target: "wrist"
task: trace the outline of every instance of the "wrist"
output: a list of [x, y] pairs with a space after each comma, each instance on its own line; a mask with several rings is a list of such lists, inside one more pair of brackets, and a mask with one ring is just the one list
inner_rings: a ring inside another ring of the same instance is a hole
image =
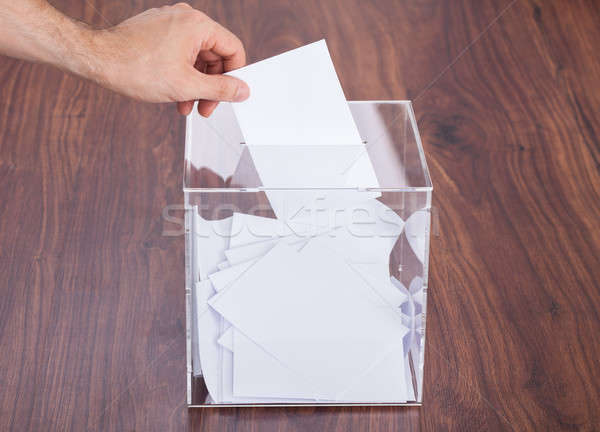
[[74, 73], [108, 88], [113, 88], [113, 83], [118, 82], [119, 66], [118, 55], [116, 51], [118, 51], [119, 41], [111, 28], [107, 29], [94, 29], [82, 23], [77, 30], [79, 35], [78, 37], [81, 42], [79, 55], [77, 57]]
[[62, 24], [60, 45], [54, 54], [54, 59], [50, 62], [60, 68], [87, 79], [95, 81], [101, 81], [102, 71], [100, 56], [97, 48], [100, 30], [94, 29], [84, 23], [72, 20], [67, 17], [60, 17], [65, 20]]
[[46, 16], [46, 30], [43, 38], [46, 46], [43, 51], [45, 58], [39, 60], [53, 65], [61, 69], [74, 74], [100, 83], [105, 81], [105, 73], [106, 63], [104, 59], [106, 50], [101, 36], [104, 31], [95, 29], [84, 23], [70, 18], [50, 7]]

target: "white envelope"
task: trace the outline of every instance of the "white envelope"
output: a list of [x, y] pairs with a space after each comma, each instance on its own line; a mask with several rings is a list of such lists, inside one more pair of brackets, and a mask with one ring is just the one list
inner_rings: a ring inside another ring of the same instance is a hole
[[225, 320], [225, 329], [219, 341], [219, 345], [223, 348], [221, 356], [221, 386], [219, 395], [220, 399], [214, 401], [218, 403], [241, 404], [255, 404], [259, 403], [263, 404], [302, 403], [310, 402], [311, 400], [303, 399], [267, 397], [262, 398], [254, 397], [236, 397], [233, 393], [233, 336], [234, 328], [229, 325]]
[[410, 389], [413, 385], [406, 381], [405, 374], [406, 369], [404, 360], [402, 338], [403, 333], [399, 332], [399, 338], [392, 341], [387, 352], [379, 359], [362, 375], [350, 384], [347, 389], [338, 394], [337, 399], [342, 401], [351, 402], [402, 403], [410, 400], [412, 393]]
[[362, 142], [348, 106], [325, 42], [321, 40], [227, 73], [245, 81], [250, 86], [251, 94], [248, 100], [232, 105], [247, 145], [283, 145], [287, 146], [322, 145], [356, 145]]
[[399, 289], [391, 282], [389, 272], [389, 266], [387, 262], [363, 263], [354, 263], [350, 262], [349, 266], [358, 273], [380, 298], [389, 306], [400, 312], [400, 306], [408, 300], [407, 293]]
[[[282, 399], [305, 403], [309, 400], [320, 401], [317, 396], [318, 390], [312, 387], [300, 376], [289, 369], [233, 327], [229, 327], [218, 340], [219, 344], [233, 354], [233, 397], [241, 401], [265, 400], [269, 402], [281, 402]], [[398, 334], [399, 338], [391, 343], [389, 352], [379, 359], [358, 379], [350, 379], [347, 390], [342, 391], [337, 399], [328, 402], [379, 402], [397, 403], [415, 399], [409, 374], [406, 379], [405, 370], [411, 371], [405, 366], [402, 348], [402, 334]], [[228, 367], [224, 367], [224, 373], [232, 372]], [[225, 383], [230, 383], [230, 379], [225, 379]]]
[[255, 259], [231, 266], [222, 270], [215, 272], [209, 275], [209, 278], [212, 283], [212, 285], [217, 292], [222, 291], [238, 279], [252, 266], [256, 263], [258, 259]]
[[278, 191], [277, 188], [334, 188], [347, 187], [378, 188], [379, 184], [369, 157], [355, 124], [338, 79], [325, 42], [321, 40], [228, 73], [247, 82], [251, 89], [251, 96], [244, 102], [233, 104], [233, 108], [266, 194], [277, 217], [284, 220], [290, 217], [305, 204], [314, 198], [318, 192], [309, 190]]
[[222, 333], [222, 334], [217, 341], [218, 344], [224, 348], [225, 348], [230, 351], [233, 352], [233, 348], [234, 328], [230, 326]]
[[[225, 259], [224, 251], [229, 247], [229, 235], [231, 228], [232, 219], [231, 217], [220, 220], [211, 221], [203, 219], [198, 213], [198, 209], [195, 205], [192, 210], [192, 232], [194, 236], [192, 243], [194, 250], [194, 254], [197, 258], [192, 265], [194, 277], [203, 280], [207, 278], [208, 274], [218, 269], [218, 263]], [[195, 376], [201, 374], [198, 344], [196, 315], [192, 314], [192, 344], [193, 372]], [[195, 286], [192, 289], [192, 301], [195, 305], [197, 300]]]
[[325, 399], [334, 399], [337, 393], [345, 389], [349, 378], [363, 373], [382, 353], [404, 327], [394, 310], [366, 301], [364, 297], [373, 296], [373, 292], [361, 278], [331, 251], [321, 247], [312, 246], [310, 242], [300, 253], [281, 242], [250, 268], [228, 288], [209, 300], [209, 304], [238, 329], [292, 370], [306, 378], [310, 384], [319, 389], [319, 396]]
[[198, 213], [196, 207], [194, 207], [194, 231], [193, 229], [195, 253], [197, 257], [197, 261], [199, 276], [201, 280], [207, 279], [208, 274], [218, 270], [218, 264], [226, 259], [224, 251], [229, 248], [229, 240], [232, 223], [232, 217], [211, 221], [203, 219]]
[[317, 387], [297, 373], [291, 370], [238, 331], [233, 331], [233, 338], [233, 392], [235, 397], [250, 397], [312, 399], [318, 399], [319, 391]]
[[373, 167], [363, 144], [353, 145], [330, 145], [323, 144], [319, 145], [290, 146], [286, 145], [252, 146], [248, 147], [258, 173], [265, 188], [318, 188], [322, 189], [348, 187], [375, 188], [379, 186]]
[[277, 219], [258, 216], [240, 213], [234, 213], [232, 217], [229, 245], [230, 249], [251, 244], [268, 241], [290, 236], [294, 236], [298, 239], [308, 238], [318, 232], [320, 228], [307, 223], [291, 221], [284, 221]]
[[[272, 397], [283, 398], [309, 398], [318, 399], [318, 392], [307, 384], [301, 376], [294, 373], [240, 333], [237, 337], [244, 340], [239, 342], [234, 364], [234, 394], [241, 398]], [[338, 401], [351, 402], [369, 401], [376, 402], [401, 402], [414, 399], [410, 377], [410, 367], [405, 363], [402, 348], [403, 337], [409, 330], [405, 329], [404, 334], [400, 333], [393, 350], [381, 360], [360, 380], [338, 397]], [[408, 298], [406, 293], [393, 285], [390, 279], [387, 263], [354, 263], [350, 265], [369, 285], [380, 298], [382, 307], [392, 307], [400, 314], [400, 307]], [[219, 340], [222, 346], [233, 352], [234, 327], [230, 327]]]
[[268, 397], [306, 399], [310, 399], [318, 401], [345, 402], [382, 402], [394, 403], [405, 402], [410, 394], [406, 388], [404, 358], [402, 350], [402, 333], [399, 334], [399, 339], [391, 341], [390, 345], [382, 356], [374, 361], [361, 375], [349, 378], [345, 389], [338, 394], [334, 400], [320, 399], [318, 389], [314, 387], [300, 375], [295, 373], [245, 336], [240, 332], [232, 328], [234, 363], [233, 370], [233, 383], [234, 395], [245, 398]]
[[230, 263], [228, 261], [224, 261], [218, 264], [217, 265], [217, 266], [219, 270], [223, 270], [229, 267], [230, 267]]
[[304, 223], [317, 219], [317, 223], [324, 223], [327, 218], [331, 226], [337, 227], [329, 233], [310, 240], [310, 242], [323, 242], [340, 256], [352, 262], [389, 262], [389, 256], [404, 227], [404, 222], [399, 216], [381, 202], [375, 199], [348, 201], [343, 201], [343, 197], [336, 197], [335, 202], [328, 199], [316, 205], [299, 219]]
[[377, 212], [392, 223], [396, 222], [395, 216], [385, 214], [391, 210], [386, 207], [378, 208], [380, 202], [372, 203], [370, 201], [381, 196], [381, 192], [367, 191], [362, 191], [354, 189], [337, 189], [335, 190], [319, 190], [318, 194], [314, 195], [312, 200], [306, 203], [293, 215], [289, 219], [291, 223], [296, 223], [322, 227], [335, 228], [345, 225], [348, 218], [351, 218], [353, 212], [357, 213], [364, 207], [372, 213]]
[[308, 242], [309, 238], [301, 238], [294, 236], [288, 236], [281, 239], [268, 240], [249, 244], [226, 250], [225, 254], [230, 265], [234, 265], [246, 262], [263, 256], [270, 250], [280, 241], [282, 241], [298, 250]]
[[221, 349], [217, 344], [217, 340], [221, 333], [221, 316], [207, 306], [207, 300], [213, 296], [215, 292], [209, 280], [206, 280], [196, 283], [196, 308], [197, 314], [196, 327], [196, 332], [198, 340], [199, 364], [201, 367], [201, 372], [208, 390], [215, 400], [220, 399], [221, 377], [221, 360], [220, 355]]
[[253, 243], [226, 250], [225, 254], [230, 265], [234, 265], [238, 264], [263, 256], [278, 243], [279, 239], [274, 239]]
[[[376, 199], [382, 194], [378, 192], [363, 192], [356, 190], [336, 190], [334, 191], [322, 191], [321, 195], [311, 202], [307, 204], [291, 218], [289, 223], [294, 223], [333, 228], [344, 226], [353, 228], [359, 232], [369, 233], [370, 226], [376, 227], [379, 234], [401, 232], [404, 225], [402, 218], [382, 202]], [[354, 223], [357, 227], [352, 227]]]

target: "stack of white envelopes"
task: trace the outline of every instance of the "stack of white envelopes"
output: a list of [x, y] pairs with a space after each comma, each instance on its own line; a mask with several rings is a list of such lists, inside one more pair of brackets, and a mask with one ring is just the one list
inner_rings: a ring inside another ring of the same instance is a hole
[[405, 345], [411, 325], [402, 311], [410, 292], [389, 275], [389, 256], [404, 228], [404, 221], [382, 202], [377, 177], [349, 111], [324, 40], [230, 73], [248, 82], [252, 92], [250, 99], [233, 107], [274, 216], [269, 218], [238, 212], [223, 220], [204, 220], [195, 207], [192, 227], [195, 267], [199, 278], [193, 291], [193, 354], [194, 374], [202, 374], [211, 397], [215, 403], [401, 403], [415, 399]]
[[[356, 236], [348, 232], [348, 226], [326, 227], [236, 213], [230, 218], [217, 221], [206, 221], [196, 214], [194, 223], [201, 278], [195, 288], [198, 360], [211, 397], [217, 403], [296, 402], [320, 401], [343, 402], [404, 402], [414, 398], [408, 365], [405, 361], [403, 341], [408, 329], [404, 324], [400, 306], [407, 301], [405, 292], [390, 280], [387, 260], [390, 252], [403, 227], [401, 219], [381, 221], [370, 226], [372, 237]], [[362, 202], [360, 207], [384, 207], [377, 199]]]

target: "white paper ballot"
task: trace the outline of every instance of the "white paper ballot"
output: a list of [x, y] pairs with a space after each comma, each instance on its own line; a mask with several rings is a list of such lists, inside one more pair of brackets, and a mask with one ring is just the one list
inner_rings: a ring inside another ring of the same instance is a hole
[[311, 400], [303, 399], [296, 399], [275, 397], [274, 395], [269, 395], [265, 397], [234, 397], [233, 388], [234, 373], [233, 368], [233, 339], [235, 329], [228, 323], [222, 319], [224, 325], [222, 326], [223, 332], [217, 343], [223, 348], [220, 353], [220, 379], [221, 386], [216, 390], [219, 392], [211, 395], [215, 402], [220, 403], [242, 404], [257, 403], [273, 404], [278, 403], [305, 403]]
[[316, 196], [317, 191], [297, 190], [289, 192], [276, 191], [272, 188], [336, 188], [345, 187], [376, 188], [380, 185], [345, 98], [325, 42], [321, 40], [228, 73], [247, 82], [251, 89], [251, 96], [244, 102], [233, 104], [234, 111], [269, 201], [277, 217], [285, 221]]
[[407, 383], [405, 377], [405, 364], [404, 360], [402, 339], [403, 331], [399, 331], [398, 335], [398, 339], [392, 341], [384, 355], [379, 359], [360, 376], [350, 382], [347, 389], [337, 395], [337, 399], [342, 401], [357, 402], [377, 402], [381, 403], [392, 402], [406, 402], [412, 393], [407, 387]]
[[233, 327], [229, 327], [219, 338], [217, 342], [223, 347], [229, 350], [229, 351], [233, 351], [233, 347], [234, 329]]
[[229, 240], [232, 223], [232, 217], [211, 221], [203, 219], [198, 213], [196, 207], [193, 208], [194, 222], [195, 226], [193, 231], [194, 235], [195, 254], [200, 258], [197, 260], [199, 277], [202, 280], [207, 278], [208, 274], [218, 270], [218, 264], [226, 259], [224, 252], [229, 246]]
[[301, 249], [309, 240], [309, 238], [298, 238], [294, 236], [288, 236], [281, 239], [269, 240], [261, 242], [253, 243], [226, 250], [225, 254], [230, 265], [237, 265], [263, 256], [279, 242], [281, 241], [293, 247], [297, 250]]
[[[317, 145], [291, 146], [287, 145], [254, 146], [249, 147], [254, 163], [264, 187], [271, 188], [318, 188], [322, 189], [348, 187], [375, 188], [379, 186], [374, 171], [363, 144], [342, 146], [336, 145], [321, 144]], [[297, 191], [286, 191], [295, 195]]]
[[280, 220], [241, 213], [234, 213], [232, 217], [230, 248], [236, 248], [241, 246], [278, 238], [282, 236], [289, 235], [291, 230]]
[[203, 377], [210, 394], [216, 399], [220, 398], [221, 377], [220, 348], [217, 344], [217, 340], [221, 330], [221, 317], [213, 310], [207, 306], [207, 300], [216, 294], [209, 280], [207, 280], [196, 283], [196, 287], [197, 295], [196, 299], [197, 323], [198, 347], [200, 364]]
[[385, 303], [399, 312], [401, 305], [408, 300], [407, 293], [399, 289], [391, 282], [389, 272], [389, 266], [387, 262], [376, 262], [374, 263], [349, 263], [349, 266], [357, 272], [373, 290]]
[[308, 223], [288, 221], [240, 213], [234, 213], [232, 217], [231, 230], [229, 244], [231, 249], [256, 243], [279, 239], [285, 237], [294, 237], [298, 239], [307, 239], [314, 234], [324, 230]]
[[260, 145], [293, 146], [316, 145], [360, 145], [362, 142], [346, 100], [324, 39], [227, 73], [245, 81], [251, 89], [251, 95], [246, 101], [234, 104], [233, 107], [246, 142], [249, 146]]
[[240, 332], [236, 330], [234, 334], [234, 347], [233, 388], [234, 396], [241, 397], [266, 397], [315, 399], [319, 392], [316, 387], [303, 377], [289, 368], [262, 349]]
[[319, 398], [334, 399], [338, 393], [347, 387], [349, 379], [363, 373], [383, 352], [404, 327], [395, 311], [389, 308], [382, 308], [365, 299], [372, 291], [361, 278], [330, 250], [314, 247], [309, 243], [300, 253], [281, 242], [250, 268], [228, 288], [209, 300], [209, 304], [237, 328], [293, 371], [305, 377], [312, 386], [318, 388]]
[[315, 400], [309, 399], [283, 398], [271, 396], [262, 398], [258, 397], [240, 397], [234, 396], [233, 389], [234, 371], [233, 373], [234, 353], [224, 348], [222, 355], [222, 383], [220, 399], [215, 401], [219, 403], [238, 404], [297, 404], [310, 402]]
[[215, 290], [219, 292], [222, 291], [240, 277], [253, 265], [254, 265], [257, 259], [252, 260], [248, 261], [242, 263], [231, 266], [223, 270], [210, 274], [209, 278]]
[[395, 213], [381, 202], [375, 199], [348, 201], [340, 201], [340, 198], [348, 194], [338, 196], [334, 194], [335, 200], [325, 199], [322, 203], [314, 204], [314, 209], [307, 205], [308, 214], [303, 215], [302, 222], [308, 222], [316, 217], [319, 222], [329, 220], [330, 227], [337, 227], [327, 234], [309, 241], [324, 243], [339, 255], [351, 262], [372, 262], [388, 263], [390, 254], [404, 227], [404, 221]]
[[[212, 221], [203, 219], [198, 213], [198, 209], [195, 205], [192, 209], [192, 226], [194, 255], [199, 258], [192, 263], [193, 274], [196, 279], [203, 280], [207, 278], [208, 274], [218, 269], [218, 263], [225, 259], [224, 251], [229, 247], [229, 234], [231, 230], [232, 217]], [[198, 344], [197, 325], [197, 318], [194, 314], [192, 318], [192, 342], [193, 372], [195, 376], [201, 374]], [[192, 290], [192, 299], [195, 304], [197, 300], [197, 294], [195, 286]]]
[[[320, 391], [309, 384], [306, 379], [290, 370], [287, 366], [278, 361], [267, 352], [235, 329], [231, 328], [234, 339], [233, 347], [234, 355], [234, 394], [239, 397], [255, 398], [259, 397], [309, 399], [326, 401], [318, 397]], [[363, 374], [349, 379], [345, 390], [341, 391], [332, 402], [402, 402], [408, 400], [405, 385], [405, 373], [404, 358], [402, 350], [402, 332], [399, 332], [399, 338], [392, 341], [386, 352], [369, 367]]]
[[255, 243], [253, 243], [226, 250], [225, 254], [230, 265], [234, 265], [238, 264], [263, 256], [277, 244], [279, 240], [277, 239], [273, 239]]

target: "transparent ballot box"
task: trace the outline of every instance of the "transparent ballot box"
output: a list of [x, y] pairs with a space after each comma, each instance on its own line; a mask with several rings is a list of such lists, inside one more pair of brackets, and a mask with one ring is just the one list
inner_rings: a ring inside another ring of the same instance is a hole
[[298, 405], [419, 405], [422, 401], [429, 246], [432, 187], [411, 103], [407, 101], [348, 102], [363, 143], [343, 145], [285, 145], [246, 145], [231, 105], [222, 102], [208, 120], [195, 113], [187, 117], [184, 179], [186, 244], [187, 401], [189, 406]]

